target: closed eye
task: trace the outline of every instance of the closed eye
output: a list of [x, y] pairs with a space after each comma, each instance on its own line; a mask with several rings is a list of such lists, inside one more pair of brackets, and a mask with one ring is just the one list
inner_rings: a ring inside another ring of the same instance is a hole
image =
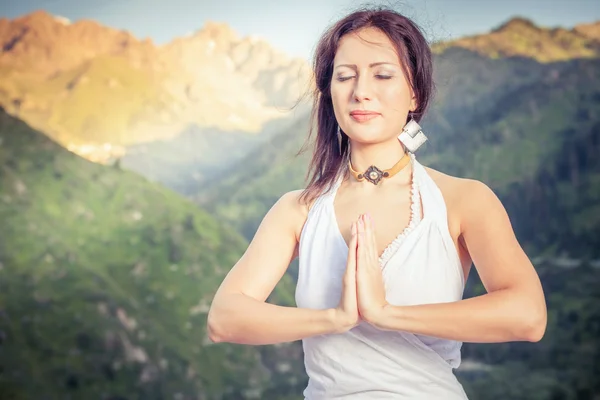
[[[381, 75], [379, 74], [374, 76], [377, 78], [380, 79], [390, 79], [394, 76], [385, 75]], [[338, 77], [337, 80], [341, 82], [343, 82], [351, 79], [355, 77], [353, 76], [350, 76], [346, 77]]]

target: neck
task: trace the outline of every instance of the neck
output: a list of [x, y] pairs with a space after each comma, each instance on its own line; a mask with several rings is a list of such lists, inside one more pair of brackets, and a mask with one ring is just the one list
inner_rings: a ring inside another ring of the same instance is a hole
[[[387, 142], [372, 144], [351, 143], [350, 148], [350, 159], [353, 170], [361, 173], [367, 170], [372, 164], [381, 170], [386, 170], [392, 168], [404, 155], [406, 151], [404, 147], [397, 139], [392, 142]], [[389, 179], [383, 179], [379, 184], [380, 187], [386, 181], [403, 181], [410, 172], [410, 168], [405, 168]]]

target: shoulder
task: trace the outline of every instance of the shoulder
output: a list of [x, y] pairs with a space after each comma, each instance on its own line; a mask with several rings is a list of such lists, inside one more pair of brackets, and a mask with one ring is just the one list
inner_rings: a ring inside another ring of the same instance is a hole
[[449, 208], [460, 216], [460, 220], [465, 222], [485, 216], [504, 215], [505, 211], [498, 197], [490, 187], [483, 182], [475, 179], [457, 177], [449, 175], [428, 167], [425, 168], [440, 190]]
[[491, 196], [495, 197], [494, 193], [490, 187], [483, 182], [475, 179], [452, 176], [429, 167], [425, 167], [428, 173], [444, 194], [452, 198], [458, 198], [464, 201], [469, 201], [474, 199], [478, 201], [487, 199]]
[[308, 214], [310, 204], [302, 198], [303, 189], [297, 189], [284, 193], [277, 201], [272, 208], [271, 212], [275, 214], [277, 218], [283, 219], [290, 224], [295, 233], [298, 238]]
[[292, 215], [306, 215], [308, 211], [309, 207], [307, 202], [303, 200], [301, 196], [303, 192], [303, 189], [298, 189], [284, 193], [277, 201], [273, 207], [291, 214]]

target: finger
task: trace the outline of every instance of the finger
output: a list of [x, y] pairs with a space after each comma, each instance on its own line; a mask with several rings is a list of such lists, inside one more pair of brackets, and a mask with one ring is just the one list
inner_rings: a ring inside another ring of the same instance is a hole
[[367, 256], [369, 260], [373, 260], [376, 256], [376, 248], [374, 245], [373, 235], [373, 231], [371, 221], [369, 214], [365, 214], [363, 217], [363, 221], [365, 225], [365, 241], [367, 249]]
[[349, 245], [349, 250], [346, 270], [345, 275], [346, 284], [352, 286], [356, 285], [356, 265], [357, 267], [356, 259], [357, 255], [356, 251], [357, 245], [357, 236], [356, 223], [352, 223], [351, 230], [352, 234]]
[[370, 240], [372, 252], [372, 255], [374, 260], [378, 260], [378, 251], [375, 233], [374, 222], [372, 217], [369, 213], [368, 217], [369, 223]]
[[358, 217], [357, 226], [357, 237], [358, 241], [357, 258], [358, 265], [364, 264], [366, 262], [368, 253], [368, 243], [366, 239], [365, 228], [364, 221], [362, 215]]
[[351, 226], [351, 238], [349, 243], [348, 260], [348, 265], [356, 265], [356, 261], [357, 239], [357, 231], [356, 222], [353, 222]]

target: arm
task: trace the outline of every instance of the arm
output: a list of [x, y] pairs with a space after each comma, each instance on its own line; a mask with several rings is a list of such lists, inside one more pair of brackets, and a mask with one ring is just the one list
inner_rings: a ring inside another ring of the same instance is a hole
[[543, 337], [546, 327], [547, 313], [543, 290], [538, 276], [533, 266], [516, 239], [506, 211], [497, 197], [488, 187], [477, 181], [467, 180], [460, 183], [465, 185], [461, 199], [461, 233], [479, 275], [488, 293], [472, 298], [450, 303], [432, 304], [409, 306], [385, 306], [378, 317], [376, 323], [379, 328], [389, 330], [399, 330], [453, 340], [468, 342], [492, 342], [525, 341], [537, 342]]
[[310, 336], [335, 332], [338, 328], [334, 322], [335, 310], [317, 310], [278, 306], [265, 302], [297, 253], [297, 240], [296, 233], [306, 220], [306, 211], [298, 202], [299, 190], [284, 194], [265, 216], [246, 252], [230, 271], [217, 291], [208, 314], [208, 328], [209, 338], [214, 342], [230, 342], [242, 344], [264, 345], [298, 340]]

